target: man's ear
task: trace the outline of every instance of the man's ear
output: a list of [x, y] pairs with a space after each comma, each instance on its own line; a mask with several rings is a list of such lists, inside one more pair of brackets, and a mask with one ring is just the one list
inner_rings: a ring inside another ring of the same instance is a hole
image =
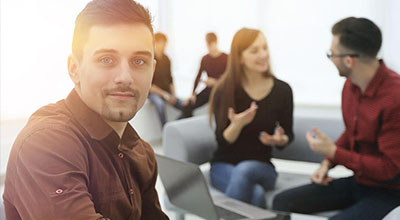
[[156, 67], [157, 62], [156, 59], [153, 59], [153, 74], [154, 74]]
[[79, 84], [80, 81], [79, 76], [79, 63], [77, 59], [77, 57], [72, 54], [68, 56], [68, 69], [69, 75], [71, 79], [75, 85]]
[[355, 62], [355, 58], [350, 56], [346, 56], [345, 58], [344, 56], [344, 62], [346, 66], [346, 67], [351, 68], [354, 66]]

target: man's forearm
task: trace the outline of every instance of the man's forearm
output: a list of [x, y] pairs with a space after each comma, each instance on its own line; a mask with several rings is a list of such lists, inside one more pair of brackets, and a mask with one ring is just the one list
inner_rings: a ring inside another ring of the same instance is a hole
[[154, 93], [164, 98], [166, 95], [170, 95], [169, 94], [168, 92], [163, 90], [157, 86], [156, 85], [152, 85], [150, 89], [150, 93]]
[[333, 163], [329, 160], [328, 159], [324, 159], [321, 163], [321, 167], [324, 167], [328, 169], [328, 170], [332, 168], [333, 167]]

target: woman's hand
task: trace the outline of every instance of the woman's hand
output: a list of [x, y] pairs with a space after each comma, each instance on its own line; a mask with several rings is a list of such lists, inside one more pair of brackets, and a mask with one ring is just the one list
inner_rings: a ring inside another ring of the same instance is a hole
[[233, 108], [229, 108], [228, 111], [228, 118], [232, 124], [236, 125], [240, 127], [243, 127], [252, 122], [256, 114], [258, 106], [257, 105], [254, 101], [253, 101], [248, 109], [247, 109], [240, 113], [235, 113], [234, 109]]
[[260, 134], [259, 139], [264, 145], [271, 146], [283, 146], [287, 144], [289, 140], [288, 141], [288, 137], [285, 133], [284, 129], [278, 124], [275, 129], [275, 131], [273, 135], [268, 134], [267, 132], [263, 131]]
[[223, 135], [223, 136], [227, 142], [231, 143], [235, 142], [239, 135], [243, 127], [250, 123], [254, 118], [258, 107], [255, 102], [252, 102], [249, 108], [240, 113], [235, 113], [233, 109], [234, 108], [229, 108], [228, 111], [228, 118], [231, 122], [228, 127], [224, 130]]

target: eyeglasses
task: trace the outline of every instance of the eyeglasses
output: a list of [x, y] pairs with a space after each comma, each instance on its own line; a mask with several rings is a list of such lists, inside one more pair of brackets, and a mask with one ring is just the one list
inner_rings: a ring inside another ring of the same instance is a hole
[[348, 56], [353, 57], [360, 57], [360, 54], [335, 54], [329, 51], [326, 53], [327, 58], [329, 59], [333, 57], [344, 57]]

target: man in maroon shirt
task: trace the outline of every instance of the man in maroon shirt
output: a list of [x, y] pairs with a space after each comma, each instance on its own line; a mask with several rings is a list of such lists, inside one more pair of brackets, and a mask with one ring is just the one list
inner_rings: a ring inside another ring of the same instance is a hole
[[32, 115], [14, 143], [9, 159], [6, 174], [4, 196], [5, 213], [8, 220], [102, 220], [109, 219], [116, 220], [169, 219], [161, 210], [155, 186], [157, 175], [157, 166], [153, 150], [146, 142], [142, 140], [128, 122], [144, 104], [150, 88], [155, 64], [153, 30], [151, 23], [151, 17], [147, 10], [132, 0], [92, 0], [77, 17], [72, 46], [72, 53], [68, 59], [68, 72], [75, 86], [67, 98], [56, 103], [41, 108]]
[[[191, 117], [192, 113], [195, 109], [200, 107], [207, 103], [208, 103], [212, 88], [225, 71], [228, 59], [228, 55], [218, 49], [218, 40], [216, 34], [212, 32], [206, 34], [206, 38], [207, 48], [209, 53], [202, 57], [201, 64], [194, 83], [193, 89], [192, 96], [185, 101], [182, 116], [181, 114], [180, 118], [184, 118]], [[201, 80], [202, 73], [207, 72], [207, 80], [203, 82], [207, 86], [200, 92], [196, 94], [196, 90]]]
[[[306, 137], [313, 151], [326, 156], [320, 167], [311, 177], [313, 183], [283, 192], [274, 199], [274, 209], [293, 212], [308, 213], [344, 209], [330, 219], [381, 219], [394, 208], [400, 205], [400, 76], [390, 69], [386, 67], [383, 61], [376, 58], [382, 42], [382, 37], [379, 29], [370, 19], [350, 17], [337, 22], [332, 29], [333, 38], [330, 51], [327, 55], [338, 69], [340, 76], [347, 77], [342, 94], [342, 111], [345, 124], [345, 130], [339, 139], [335, 143], [321, 131], [313, 127], [314, 134], [308, 133]], [[334, 180], [328, 176], [328, 171], [338, 163], [354, 171], [354, 176]]]

